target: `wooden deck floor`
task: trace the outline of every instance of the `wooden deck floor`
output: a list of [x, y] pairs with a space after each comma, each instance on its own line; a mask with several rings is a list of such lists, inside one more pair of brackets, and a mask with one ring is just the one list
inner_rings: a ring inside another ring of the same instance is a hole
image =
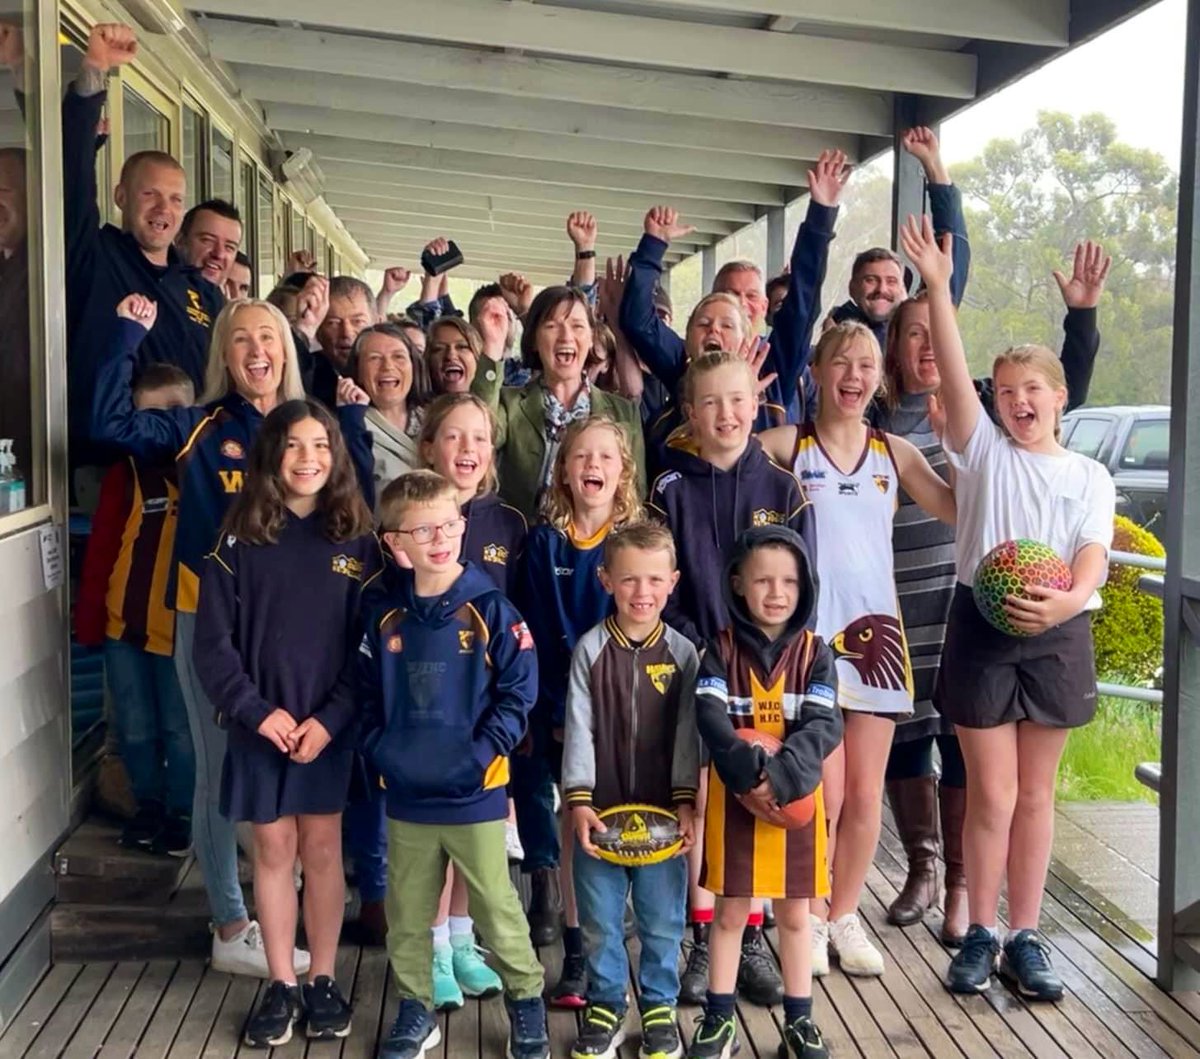
[[[836, 970], [817, 985], [815, 1014], [835, 1057], [985, 1057], [1054, 1059], [1200, 1056], [1200, 994], [1162, 994], [1153, 983], [1153, 942], [1140, 927], [1057, 863], [1048, 883], [1043, 925], [1069, 992], [1058, 1005], [1029, 1005], [998, 984], [985, 997], [951, 997], [940, 984], [948, 957], [935, 938], [936, 921], [902, 930], [885, 924], [884, 910], [903, 878], [901, 853], [893, 832], [886, 830], [862, 906], [866, 923], [887, 954], [887, 972], [881, 980], [849, 979]], [[200, 960], [55, 965], [0, 1038], [0, 1057], [120, 1057], [194, 1059], [255, 1054], [239, 1045], [240, 1029], [261, 984], [210, 972]], [[373, 1056], [379, 1031], [395, 1012], [384, 952], [347, 947], [340, 953], [338, 978], [352, 987], [356, 1014], [353, 1035], [344, 1042], [311, 1046], [299, 1039], [275, 1052], [290, 1059], [358, 1059]], [[506, 1023], [501, 1002], [491, 999], [445, 1017], [437, 1059], [497, 1059], [504, 1054]], [[743, 1005], [740, 1010], [744, 1057], [773, 1057], [778, 1053], [780, 1012]], [[553, 1012], [550, 1025], [553, 1055], [567, 1057], [577, 1023], [573, 1013]], [[557, 953], [543, 953], [550, 979], [557, 975]], [[681, 1009], [684, 1033], [691, 1034], [693, 1010]], [[636, 1057], [636, 1034], [622, 1050], [623, 1059]]]

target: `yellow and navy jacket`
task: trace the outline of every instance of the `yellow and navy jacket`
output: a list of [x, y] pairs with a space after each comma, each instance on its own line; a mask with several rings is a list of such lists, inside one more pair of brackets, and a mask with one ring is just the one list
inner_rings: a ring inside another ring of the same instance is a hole
[[456, 581], [440, 598], [417, 597], [412, 572], [391, 564], [377, 581], [364, 605], [364, 631], [358, 657], [358, 694], [363, 716], [362, 751], [385, 785], [387, 815], [393, 819], [422, 824], [467, 824], [504, 819], [507, 814], [508, 757], [522, 737], [537, 694], [537, 666], [533, 640], [521, 615], [482, 571], [468, 561]]
[[527, 537], [518, 601], [527, 619], [538, 650], [539, 682], [538, 717], [556, 728], [564, 725], [568, 678], [573, 650], [585, 632], [603, 620], [612, 611], [612, 599], [600, 583], [598, 573], [603, 557], [603, 544], [612, 526], [607, 524], [591, 538], [576, 538], [572, 527], [561, 530], [547, 523], [540, 523], [531, 529]]
[[[836, 704], [837, 680], [834, 655], [829, 647], [810, 630], [818, 589], [814, 565], [800, 536], [786, 527], [765, 527], [747, 531], [732, 549], [724, 580], [732, 624], [712, 640], [701, 663], [696, 692], [697, 726], [721, 785], [741, 795], [756, 786], [764, 772], [781, 806], [815, 791], [820, 782], [824, 760], [842, 739], [842, 719]], [[779, 638], [770, 641], [749, 615], [743, 598], [732, 591], [731, 579], [750, 549], [765, 543], [780, 543], [794, 550], [800, 569], [801, 591], [797, 607]], [[734, 734], [740, 728], [754, 728], [780, 739], [784, 745], [773, 757]]]
[[658, 476], [649, 495], [649, 511], [664, 521], [675, 536], [681, 577], [662, 617], [699, 647], [730, 623], [721, 576], [729, 551], [742, 532], [757, 526], [788, 526], [801, 534], [810, 555], [816, 555], [815, 522], [802, 488], [792, 473], [772, 462], [753, 435], [741, 457], [727, 472], [700, 458], [689, 435], [685, 433], [676, 437], [667, 448], [667, 470]]
[[355, 695], [356, 649], [361, 629], [358, 622], [361, 591], [382, 568], [379, 541], [372, 533], [338, 543], [327, 537], [323, 513], [316, 512], [304, 519], [290, 514], [276, 544], [247, 544], [228, 534], [222, 538], [204, 563], [193, 651], [196, 670], [206, 694], [218, 711], [218, 723], [231, 729], [230, 737], [275, 752], [257, 733], [258, 726], [277, 707], [284, 707], [298, 722], [315, 715], [340, 747], [353, 747], [358, 710]]
[[583, 635], [573, 652], [567, 697], [563, 770], [564, 797], [568, 805], [594, 805], [598, 810], [631, 803], [654, 805], [662, 808], [695, 803], [699, 768], [699, 740], [695, 725], [694, 690], [699, 663], [695, 647], [684, 637], [661, 622], [641, 644], [629, 641], [613, 615]]
[[527, 522], [519, 510], [502, 502], [496, 493], [486, 493], [477, 496], [462, 505], [462, 515], [467, 521], [461, 552], [462, 558], [478, 565], [480, 569], [489, 575], [499, 590], [511, 600], [515, 600], [518, 591], [521, 566], [527, 534]]
[[[260, 411], [238, 394], [232, 393], [205, 407], [180, 407], [158, 410], [135, 410], [131, 387], [137, 349], [148, 331], [138, 322], [118, 318], [114, 350], [99, 372], [93, 407], [93, 437], [115, 444], [144, 460], [175, 457], [179, 489], [179, 521], [175, 541], [174, 562], [167, 600], [177, 611], [197, 611], [201, 563], [217, 541], [221, 524], [230, 505], [243, 486], [251, 447], [265, 418]], [[372, 438], [365, 425], [365, 405], [347, 405], [337, 410], [341, 428], [368, 506], [374, 507]]]

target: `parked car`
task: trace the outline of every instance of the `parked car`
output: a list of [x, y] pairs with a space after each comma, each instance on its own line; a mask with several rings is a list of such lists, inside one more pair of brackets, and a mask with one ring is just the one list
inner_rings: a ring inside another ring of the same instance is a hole
[[1092, 458], [1105, 465], [1113, 478], [1117, 495], [1117, 513], [1128, 517], [1137, 524], [1153, 531], [1161, 538], [1165, 528], [1168, 486], [1170, 407], [1161, 405], [1083, 407], [1065, 415], [1062, 422], [1063, 444], [1071, 450]]

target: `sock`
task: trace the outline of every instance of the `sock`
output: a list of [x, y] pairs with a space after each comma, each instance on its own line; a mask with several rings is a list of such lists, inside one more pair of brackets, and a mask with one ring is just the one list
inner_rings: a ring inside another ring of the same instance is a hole
[[434, 949], [450, 946], [450, 930], [448, 921], [434, 926], [431, 929]]
[[999, 933], [997, 928], [995, 925], [989, 926], [984, 926], [980, 924], [991, 936], [994, 940], [999, 940]]
[[761, 928], [764, 922], [764, 912], [750, 912], [747, 919], [747, 925], [749, 926]]
[[692, 927], [693, 943], [707, 945], [711, 923], [707, 922], [693, 922]]
[[733, 1018], [735, 1013], [735, 993], [720, 994], [709, 991], [706, 997], [705, 1009], [708, 1014], [718, 1015], [723, 1018]]
[[706, 909], [693, 909], [690, 913], [690, 922], [694, 924], [708, 924], [712, 922], [714, 917], [714, 908]]
[[583, 955], [582, 931], [580, 927], [568, 927], [564, 928], [563, 934], [564, 950], [565, 955], [570, 956], [572, 955], [579, 956]]
[[[1031, 928], [1010, 928], [1007, 932], [1002, 942], [1006, 945], [1014, 941], [1023, 930]], [[993, 929], [993, 936], [998, 937], [998, 932]]]
[[788, 1024], [794, 1023], [797, 1019], [811, 1017], [812, 1011], [812, 996], [796, 997], [785, 994], [783, 998], [785, 1021]]
[[465, 936], [469, 937], [474, 941], [474, 927], [472, 918], [469, 915], [461, 916], [450, 915], [448, 920], [449, 938], [461, 938]]

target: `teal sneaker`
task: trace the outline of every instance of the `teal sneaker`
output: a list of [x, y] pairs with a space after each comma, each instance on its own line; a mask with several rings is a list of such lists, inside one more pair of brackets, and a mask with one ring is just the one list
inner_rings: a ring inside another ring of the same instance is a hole
[[455, 976], [453, 954], [452, 948], [448, 946], [435, 946], [433, 958], [433, 991], [434, 1009], [440, 1011], [457, 1009], [463, 1007], [464, 1003], [463, 993]]
[[453, 975], [459, 986], [463, 995], [467, 997], [487, 998], [498, 994], [502, 989], [502, 980], [482, 959], [483, 950], [476, 946], [473, 936], [468, 934], [460, 937], [451, 936], [452, 961]]

